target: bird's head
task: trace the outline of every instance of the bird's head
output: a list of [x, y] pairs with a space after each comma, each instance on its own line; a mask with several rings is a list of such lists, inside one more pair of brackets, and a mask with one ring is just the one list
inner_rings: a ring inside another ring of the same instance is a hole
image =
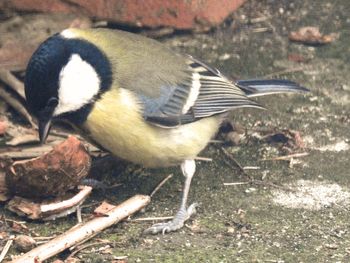
[[25, 79], [25, 92], [28, 109], [38, 120], [40, 141], [45, 143], [52, 119], [64, 119], [77, 124], [84, 122], [94, 102], [102, 92], [106, 90], [111, 86], [112, 76], [110, 63], [104, 53], [95, 45], [81, 38], [66, 36], [68, 35], [63, 33], [54, 35], [42, 43], [32, 56], [27, 67]]

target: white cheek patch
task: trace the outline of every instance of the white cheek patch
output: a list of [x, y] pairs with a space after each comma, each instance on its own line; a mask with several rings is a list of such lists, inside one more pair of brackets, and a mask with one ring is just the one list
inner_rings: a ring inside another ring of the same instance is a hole
[[73, 54], [70, 59], [66, 65], [61, 71], [59, 77], [58, 100], [59, 102], [54, 112], [54, 116], [64, 113], [71, 112], [79, 109], [90, 102], [99, 91], [100, 85], [100, 81], [99, 77], [97, 73], [91, 65], [85, 61], [77, 54]]

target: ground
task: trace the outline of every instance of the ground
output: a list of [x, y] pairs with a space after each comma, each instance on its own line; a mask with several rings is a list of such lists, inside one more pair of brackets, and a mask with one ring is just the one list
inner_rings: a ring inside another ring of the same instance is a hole
[[[76, 255], [86, 262], [110, 262], [114, 257], [127, 256], [127, 262], [350, 262], [349, 204], [350, 200], [350, 138], [349, 134], [350, 120], [350, 18], [350, 4], [347, 0], [329, 1], [271, 1], [248, 1], [226, 24], [210, 33], [202, 34], [179, 34], [161, 39], [165, 44], [214, 65], [231, 77], [247, 78], [274, 77], [291, 79], [310, 89], [310, 95], [280, 95], [258, 99], [268, 110], [241, 110], [233, 112], [230, 118], [248, 130], [283, 129], [298, 131], [305, 144], [304, 150], [299, 148], [294, 152], [305, 152], [309, 155], [291, 160], [267, 160], [282, 154], [277, 144], [264, 143], [259, 139], [246, 141], [236, 146], [226, 146], [226, 150], [231, 153], [242, 167], [253, 166], [260, 169], [246, 171], [247, 175], [227, 164], [217, 144], [212, 144], [200, 155], [212, 158], [212, 162], [198, 162], [190, 193], [190, 200], [201, 203], [198, 212], [181, 231], [165, 235], [145, 236], [142, 231], [153, 222], [123, 222], [112, 227], [95, 237], [112, 241], [111, 254], [97, 253], [89, 248]], [[173, 215], [178, 207], [183, 178], [178, 168], [151, 170], [140, 170], [129, 164], [125, 170], [101, 175], [102, 180], [124, 183], [121, 187], [105, 192], [97, 191], [88, 202], [106, 199], [113, 204], [137, 193], [149, 193], [167, 174], [175, 174], [156, 194], [143, 212], [132, 218], [164, 216]], [[332, 43], [322, 46], [310, 46], [289, 42], [288, 34], [302, 26], [318, 26], [323, 33], [339, 33], [339, 38]], [[74, 225], [77, 221], [73, 216], [53, 222], [28, 222], [28, 227], [39, 234], [49, 236], [60, 233]], [[303, 63], [295, 62], [294, 53], [303, 58]], [[87, 218], [91, 210], [87, 207], [82, 215]], [[10, 218], [20, 220], [12, 214], [3, 212]], [[243, 183], [229, 186], [223, 183]], [[17, 254], [16, 249], [11, 249], [10, 254]], [[68, 256], [69, 251], [60, 257]], [[103, 245], [94, 247], [95, 251]], [[251, 183], [253, 178], [259, 181]]]

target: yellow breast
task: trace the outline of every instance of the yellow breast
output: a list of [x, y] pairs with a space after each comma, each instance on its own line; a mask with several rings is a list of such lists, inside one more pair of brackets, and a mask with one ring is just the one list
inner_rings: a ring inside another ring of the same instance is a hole
[[130, 91], [123, 89], [114, 89], [102, 95], [102, 96], [95, 104], [93, 109], [82, 127], [87, 136], [91, 138], [113, 154], [126, 160], [146, 166], [151, 167], [169, 166], [178, 164], [187, 159], [193, 159], [204, 148], [215, 133], [221, 121], [221, 117], [216, 117], [205, 118], [198, 121], [173, 128], [162, 128], [148, 123], [142, 118], [140, 106], [136, 99]]

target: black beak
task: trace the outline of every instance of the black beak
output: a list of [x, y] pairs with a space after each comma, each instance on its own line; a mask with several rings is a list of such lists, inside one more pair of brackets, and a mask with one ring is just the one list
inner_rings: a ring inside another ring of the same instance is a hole
[[41, 144], [43, 144], [45, 143], [48, 136], [51, 125], [51, 118], [47, 120], [39, 120], [39, 137]]

